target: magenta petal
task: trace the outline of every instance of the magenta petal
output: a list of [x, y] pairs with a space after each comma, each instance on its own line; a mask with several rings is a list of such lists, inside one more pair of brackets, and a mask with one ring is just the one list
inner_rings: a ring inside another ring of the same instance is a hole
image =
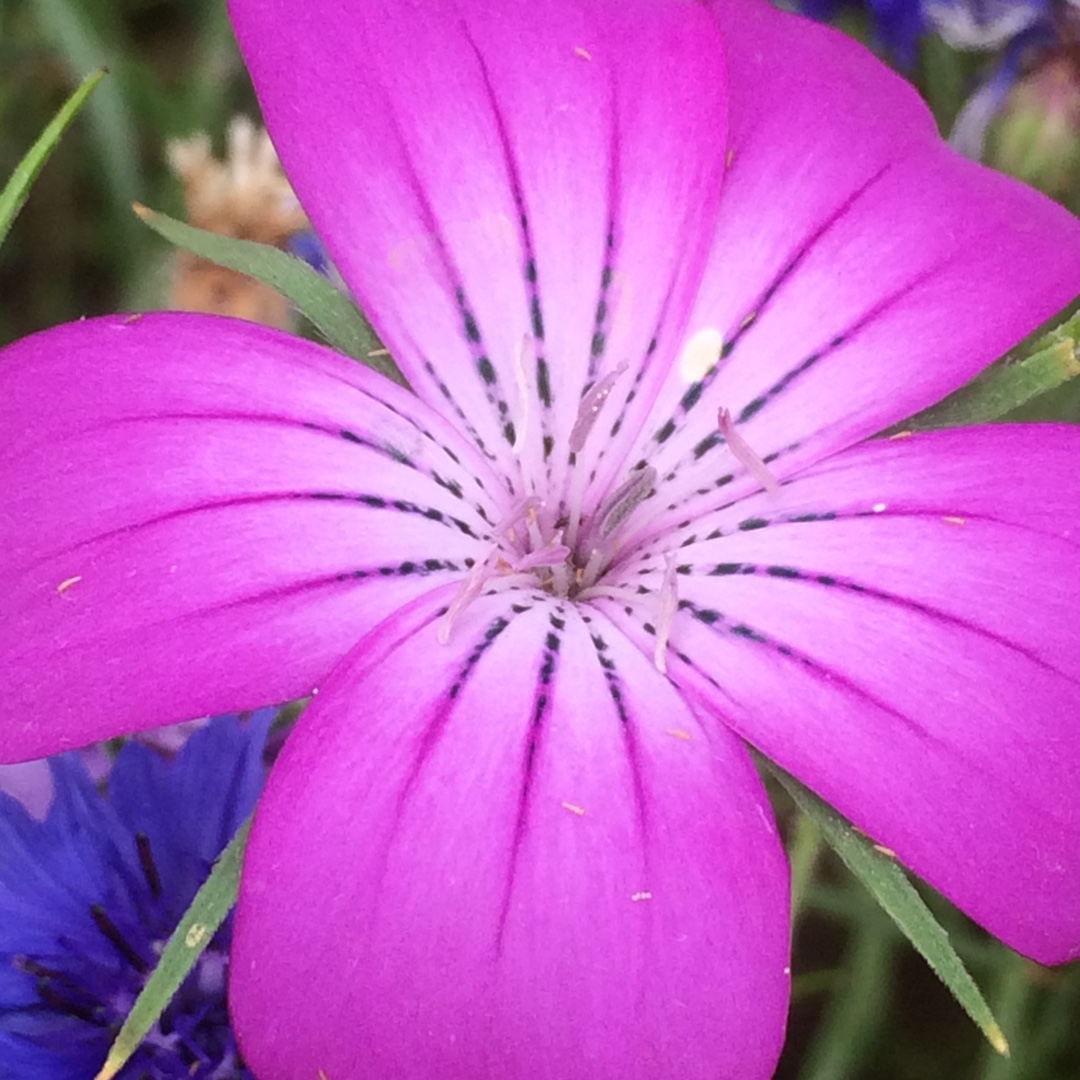
[[0, 356], [0, 470], [4, 477], [4, 512], [0, 517], [0, 575], [6, 588], [0, 631], [0, 693], [15, 721], [0, 728], [0, 760], [34, 757], [127, 731], [306, 695], [369, 628], [405, 601], [467, 572], [466, 560], [479, 555], [493, 482], [470, 445], [408, 394], [358, 365], [310, 344], [245, 324], [198, 316], [148, 316], [73, 324], [22, 340]]
[[671, 676], [736, 730], [823, 796], [996, 935], [1041, 962], [1059, 962], [1080, 954], [1080, 743], [1080, 621], [1080, 497], [1069, 477], [1080, 454], [1080, 430], [1071, 427], [999, 427], [953, 431], [871, 443], [839, 455], [785, 485], [778, 499], [749, 499], [699, 525], [722, 535], [680, 548], [679, 597], [685, 606], [672, 632]]
[[[477, 441], [512, 473], [518, 467], [509, 447], [527, 426], [535, 436], [526, 453], [541, 455], [543, 431], [563, 456], [585, 381], [630, 362], [618, 395], [624, 402], [636, 388], [623, 437], [632, 436], [666, 362], [677, 348], [706, 256], [723, 175], [727, 88], [719, 32], [708, 12], [698, 3], [655, 4], [647, 0], [540, 0], [495, 4], [482, 0], [343, 4], [338, 0], [231, 0], [233, 21], [269, 126], [291, 180], [336, 263], [421, 398], [468, 420]], [[517, 361], [525, 334], [535, 339], [536, 357], [527, 351], [520, 374]]]
[[370, 1077], [512, 1080], [763, 1079], [771, 1075], [782, 1039], [788, 986], [786, 869], [763, 788], [738, 741], [712, 722], [702, 726], [666, 680], [601, 616], [587, 623], [573, 606], [520, 595], [479, 599], [446, 647], [435, 643], [435, 603], [420, 601], [376, 630], [327, 683], [282, 754], [259, 810], [246, 858], [232, 965], [232, 1008], [248, 1063], [262, 1080], [293, 1080], [322, 1072], [335, 1080], [366, 1080]]
[[670, 417], [677, 434], [649, 455], [661, 475], [678, 466], [692, 489], [694, 468], [738, 469], [722, 447], [695, 457], [700, 441], [715, 434], [717, 407], [729, 407], [749, 445], [781, 475], [871, 435], [933, 403], [964, 383], [1075, 298], [1080, 290], [1080, 226], [1073, 215], [1025, 185], [963, 159], [939, 139], [930, 114], [911, 86], [844, 35], [748, 0], [716, 0], [730, 72], [729, 170], [725, 179], [714, 246], [690, 329], [715, 328], [727, 347], [703, 394], [681, 372], [674, 372], [652, 426], [661, 433]]

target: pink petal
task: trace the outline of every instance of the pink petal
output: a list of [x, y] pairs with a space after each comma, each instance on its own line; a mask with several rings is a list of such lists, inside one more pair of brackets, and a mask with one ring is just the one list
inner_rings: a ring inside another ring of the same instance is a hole
[[[1058, 962], [1080, 955], [1080, 742], [1080, 622], [1080, 499], [1075, 484], [1065, 482], [1080, 454], [1080, 431], [1071, 427], [1001, 427], [946, 432], [871, 443], [838, 456], [785, 485], [779, 501], [760, 495], [698, 524], [698, 539], [676, 549], [681, 613], [672, 630], [668, 669], [674, 679], [752, 743], [800, 778], [997, 936], [1041, 962]], [[676, 545], [691, 539], [689, 528], [673, 538]], [[638, 631], [642, 650], [652, 642]]]
[[[717, 25], [699, 4], [623, 0], [540, 0], [494, 5], [485, 1], [340, 4], [338, 0], [231, 0], [233, 21], [270, 129], [292, 182], [345, 278], [421, 397], [468, 422], [478, 444], [511, 473], [519, 468], [510, 446], [528, 427], [527, 469], [563, 468], [582, 389], [626, 359], [632, 367], [607, 410], [607, 428], [623, 410], [622, 439], [632, 437], [652, 396], [651, 389], [678, 346], [706, 253], [722, 179], [726, 110], [725, 73]], [[525, 350], [524, 395], [516, 368], [525, 334], [535, 340], [536, 356]], [[544, 465], [551, 446], [559, 447], [554, 462]]]
[[443, 605], [419, 601], [378, 628], [336, 672], [304, 717], [270, 778], [246, 856], [232, 965], [232, 1006], [248, 1064], [264, 1080], [324, 1074], [337, 1080], [377, 1077], [477, 1080], [634, 1080], [647, 1077], [764, 1079], [772, 1074], [782, 1039], [788, 985], [786, 871], [764, 792], [740, 744], [712, 722], [703, 725], [656, 670], [601, 616], [586, 622], [574, 606], [520, 594], [479, 599], [446, 647], [436, 644], [435, 621]]
[[[912, 87], [845, 36], [754, 1], [715, 0], [730, 69], [729, 168], [722, 193], [718, 229], [690, 331], [715, 328], [726, 343], [723, 358], [703, 384], [675, 370], [647, 430], [656, 435], [640, 451], [660, 473], [677, 472], [683, 488], [697, 489], [703, 469], [712, 473], [741, 472], [716, 438], [716, 408], [729, 407], [748, 443], [780, 476], [865, 438], [939, 400], [1001, 355], [1080, 293], [1080, 225], [1074, 216], [1026, 186], [965, 160], [945, 145]], [[695, 513], [710, 505], [707, 498], [691, 504]]]
[[16, 764], [0, 765], [0, 791], [18, 800], [35, 819], [44, 821], [53, 797], [53, 780], [47, 759], [36, 759]]
[[482, 557], [486, 508], [497, 485], [470, 446], [411, 396], [364, 369], [313, 345], [245, 324], [201, 316], [148, 316], [74, 324], [25, 339], [0, 356], [0, 466], [5, 482], [5, 512], [0, 517], [0, 575], [6, 589], [0, 631], [0, 694], [17, 722], [0, 727], [0, 760], [34, 757], [124, 732], [305, 695], [370, 627], [403, 602], [467, 571], [467, 558]]

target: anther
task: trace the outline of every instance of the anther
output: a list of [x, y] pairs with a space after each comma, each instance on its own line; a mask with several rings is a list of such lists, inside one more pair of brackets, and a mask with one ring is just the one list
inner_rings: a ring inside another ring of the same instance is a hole
[[655, 493], [658, 475], [656, 470], [650, 466], [637, 471], [625, 482], [602, 504], [597, 513], [600, 538], [607, 538], [627, 519], [637, 506]]
[[628, 363], [624, 360], [617, 368], [600, 379], [582, 398], [575, 423], [569, 437], [569, 446], [572, 453], [576, 454], [581, 451], [605, 403], [618, 379], [628, 368]]
[[145, 879], [155, 900], [162, 896], [163, 888], [159, 872], [154, 859], [148, 835], [139, 832], [135, 838], [140, 865]]
[[139, 955], [117, 927], [100, 904], [92, 904], [90, 909], [93, 920], [97, 928], [109, 941], [130, 965], [140, 974], [146, 974], [149, 970], [149, 965], [143, 957]]
[[735, 428], [734, 422], [728, 409], [721, 407], [718, 412], [718, 422], [721, 434], [733, 455], [762, 486], [771, 497], [779, 496], [779, 485], [767, 465]]

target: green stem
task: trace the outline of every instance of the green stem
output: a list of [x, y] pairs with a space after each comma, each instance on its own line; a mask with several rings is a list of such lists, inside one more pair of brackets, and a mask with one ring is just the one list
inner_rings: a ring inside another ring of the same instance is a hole
[[794, 932], [799, 917], [821, 848], [822, 839], [819, 827], [805, 814], [797, 812], [795, 831], [789, 854], [791, 873], [791, 919]]
[[849, 955], [850, 978], [845, 988], [835, 994], [821, 1030], [814, 1043], [806, 1064], [800, 1073], [800, 1080], [836, 1080], [855, 1075], [867, 1052], [887, 1008], [890, 995], [889, 974], [896, 935], [888, 921], [875, 911], [868, 912], [858, 927]]

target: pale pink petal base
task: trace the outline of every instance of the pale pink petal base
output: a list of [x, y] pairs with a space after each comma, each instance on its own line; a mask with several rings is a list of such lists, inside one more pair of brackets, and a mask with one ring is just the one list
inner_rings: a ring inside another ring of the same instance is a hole
[[246, 860], [233, 957], [233, 1009], [247, 1060], [262, 1080], [305, 1080], [321, 1071], [334, 1080], [438, 1077], [442, 1080], [706, 1080], [762, 1080], [771, 1075], [782, 1040], [788, 988], [786, 867], [764, 793], [743, 749], [725, 730], [700, 724], [667, 681], [601, 616], [587, 624], [572, 607], [520, 595], [480, 599], [445, 647], [436, 643], [434, 603], [420, 601], [376, 630], [325, 686], [285, 750], [259, 809]]

